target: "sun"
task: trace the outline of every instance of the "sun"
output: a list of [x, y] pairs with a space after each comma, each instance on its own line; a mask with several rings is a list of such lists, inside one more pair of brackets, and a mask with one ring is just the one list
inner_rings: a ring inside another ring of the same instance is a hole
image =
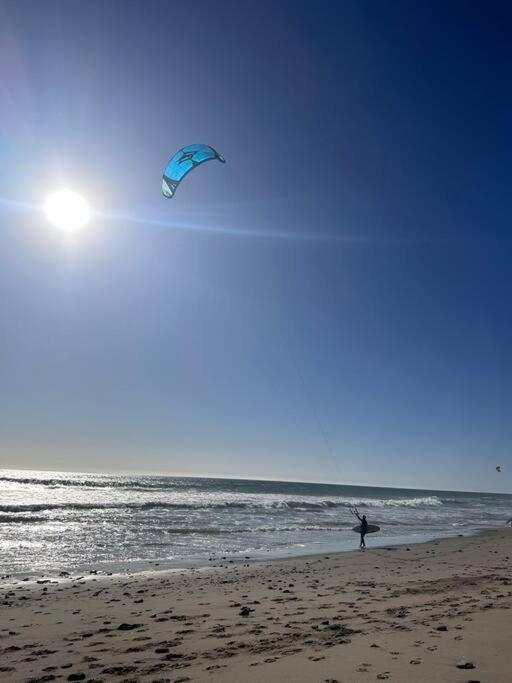
[[68, 189], [63, 189], [54, 193], [50, 194], [44, 202], [43, 209], [49, 221], [62, 230], [66, 232], [72, 232], [85, 226], [88, 222], [90, 218], [90, 209], [85, 199], [80, 195]]

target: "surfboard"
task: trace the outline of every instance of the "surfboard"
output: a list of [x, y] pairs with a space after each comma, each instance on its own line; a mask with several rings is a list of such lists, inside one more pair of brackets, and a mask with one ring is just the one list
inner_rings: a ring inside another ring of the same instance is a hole
[[[376, 525], [370, 524], [368, 524], [367, 529], [367, 533], [374, 533], [380, 531], [380, 527]], [[361, 524], [354, 526], [352, 530], [357, 533], [361, 533]]]

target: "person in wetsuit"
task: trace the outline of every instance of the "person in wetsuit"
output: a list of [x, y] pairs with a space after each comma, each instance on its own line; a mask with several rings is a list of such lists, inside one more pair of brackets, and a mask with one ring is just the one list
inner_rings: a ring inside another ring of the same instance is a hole
[[360, 548], [363, 549], [365, 548], [365, 536], [367, 532], [368, 527], [368, 523], [365, 515], [360, 516], [356, 508], [355, 510], [355, 514], [361, 524], [360, 539]]

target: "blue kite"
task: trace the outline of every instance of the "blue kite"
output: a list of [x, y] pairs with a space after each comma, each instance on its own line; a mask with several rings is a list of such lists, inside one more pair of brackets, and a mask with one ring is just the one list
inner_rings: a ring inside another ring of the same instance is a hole
[[202, 144], [195, 144], [181, 148], [171, 159], [165, 169], [162, 180], [162, 191], [164, 196], [168, 198], [173, 197], [180, 182], [189, 172], [206, 161], [215, 159], [225, 164], [225, 159], [214, 149], [211, 146]]

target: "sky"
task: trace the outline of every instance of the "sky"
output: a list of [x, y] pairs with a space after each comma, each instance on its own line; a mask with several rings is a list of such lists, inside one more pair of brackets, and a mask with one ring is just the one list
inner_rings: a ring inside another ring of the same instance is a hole
[[[511, 170], [512, 46], [509, 33], [512, 10], [507, 2], [294, 2], [75, 0], [2, 0], [0, 20], [0, 467], [89, 471], [146, 471], [491, 491], [512, 491], [512, 217]], [[86, 197], [95, 213], [81, 232], [66, 236], [50, 226], [39, 207], [48, 193], [67, 186]], [[209, 162], [186, 177], [172, 201], [161, 196], [161, 173], [178, 147], [197, 142], [212, 144], [227, 160], [225, 165]]]

